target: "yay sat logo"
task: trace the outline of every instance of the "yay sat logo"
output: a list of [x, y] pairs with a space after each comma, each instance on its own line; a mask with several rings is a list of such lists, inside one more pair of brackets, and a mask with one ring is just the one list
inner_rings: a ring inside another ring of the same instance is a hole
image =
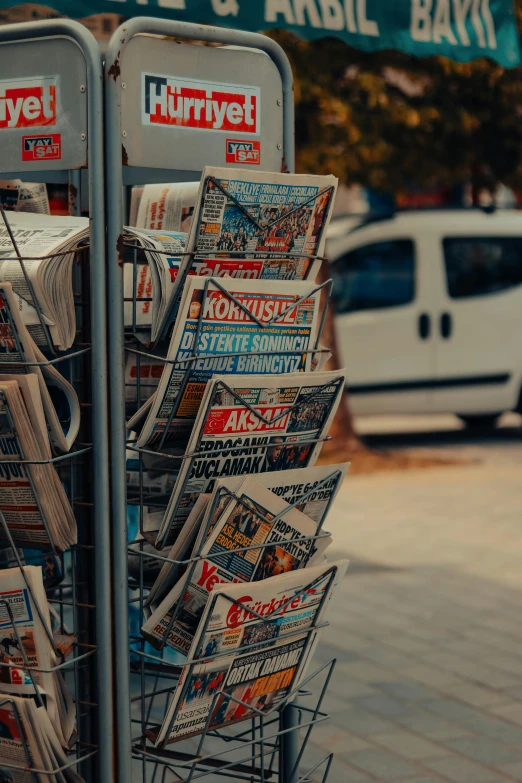
[[61, 134], [52, 134], [45, 136], [22, 136], [22, 161], [28, 161], [57, 160], [61, 159]]
[[260, 153], [261, 149], [259, 141], [250, 141], [226, 139], [226, 162], [247, 165], [260, 165]]

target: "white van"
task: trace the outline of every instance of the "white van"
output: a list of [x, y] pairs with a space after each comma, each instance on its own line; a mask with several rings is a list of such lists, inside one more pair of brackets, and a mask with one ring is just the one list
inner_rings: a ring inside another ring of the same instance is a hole
[[338, 338], [342, 361], [346, 367], [352, 410], [357, 414], [450, 412], [458, 415], [469, 425], [491, 425], [502, 412], [522, 409], [522, 214], [512, 211], [491, 213], [463, 211], [404, 212], [379, 220], [333, 222], [326, 249], [331, 262]]

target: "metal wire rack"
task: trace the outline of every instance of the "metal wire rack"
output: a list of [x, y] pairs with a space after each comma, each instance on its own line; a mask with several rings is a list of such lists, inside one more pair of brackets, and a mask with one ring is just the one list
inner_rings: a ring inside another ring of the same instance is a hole
[[[196, 459], [198, 452], [175, 455], [164, 450], [173, 410], [162, 434], [152, 448], [138, 448], [132, 440], [127, 441], [128, 455], [138, 462], [138, 481], [128, 485], [129, 564], [132, 577], [129, 583], [130, 645], [133, 742], [133, 779], [155, 783], [167, 781], [228, 778], [262, 782], [277, 779], [285, 783], [308, 780], [326, 781], [331, 761], [330, 755], [315, 762], [305, 771], [302, 767], [313, 726], [327, 718], [321, 706], [334, 663], [319, 668], [272, 713], [255, 715], [249, 721], [224, 729], [216, 730], [207, 725], [199, 737], [156, 749], [148, 739], [149, 730], [162, 721], [186, 660], [164, 643], [181, 609], [181, 601], [173, 607], [163, 641], [154, 649], [140, 632], [148, 590], [162, 566], [167, 563], [186, 570], [187, 583], [202, 555], [195, 551], [188, 559], [174, 560], [167, 557], [168, 532], [159, 545], [148, 521], [150, 512], [164, 511], [182, 462]], [[192, 355], [180, 362], [163, 358], [166, 350], [159, 345], [159, 353], [144, 351], [135, 336], [137, 300], [129, 296], [134, 314], [127, 329], [125, 349], [135, 360], [135, 370], [126, 381], [127, 410], [131, 412], [150, 395], [153, 389], [143, 377], [142, 364], [153, 362], [185, 373], [185, 385], [192, 364], [206, 354], [198, 352], [198, 336], [201, 329], [204, 306], [200, 310]], [[162, 470], [171, 477], [157, 493], [147, 491], [145, 460], [151, 457], [163, 459]], [[218, 279], [208, 279], [205, 284], [202, 302], [213, 288], [218, 290], [244, 310], [243, 303], [224, 289]], [[138, 249], [131, 242], [132, 256], [125, 261], [133, 267], [133, 294], [137, 295]], [[211, 520], [223, 493], [241, 503], [234, 493], [222, 489], [215, 499], [207, 519]], [[326, 314], [325, 307], [314, 346], [307, 353], [322, 353], [319, 342]], [[281, 516], [307, 500], [307, 493], [281, 511]], [[313, 287], [312, 294], [326, 288], [329, 300], [332, 282]], [[319, 688], [309, 689], [307, 684], [319, 682], [327, 667], [328, 674]], [[263, 418], [248, 402], [239, 398], [240, 402], [259, 418]], [[258, 544], [239, 548], [237, 553], [266, 546]], [[319, 526], [317, 534], [300, 540], [316, 539], [326, 535]], [[238, 395], [224, 382], [222, 388], [238, 400]], [[317, 443], [316, 439], [298, 444], [309, 448]], [[288, 753], [290, 737], [294, 747], [293, 754]], [[280, 318], [296, 305], [292, 304], [280, 314]], [[255, 452], [266, 450], [270, 446], [257, 446]], [[298, 695], [298, 706], [288, 707]], [[324, 480], [324, 484], [337, 475], [333, 473]], [[288, 725], [289, 715], [294, 717], [293, 725]], [[259, 328], [266, 325], [254, 318]]]
[[[26, 545], [32, 552], [30, 559], [26, 557], [23, 543], [14, 539], [4, 515], [0, 511], [0, 536], [3, 540], [2, 567], [19, 569], [58, 662], [52, 669], [44, 670], [30, 666], [22, 644], [18, 644], [25, 662], [15, 667], [26, 672], [33, 682], [37, 705], [43, 702], [33, 676], [36, 671], [60, 672], [75, 702], [76, 735], [67, 756], [67, 763], [53, 770], [41, 770], [31, 766], [31, 757], [23, 732], [20, 732], [27, 760], [24, 770], [36, 781], [42, 776], [65, 783], [66, 770], [73, 766], [87, 781], [94, 780], [93, 758], [98, 752], [96, 732], [98, 706], [95, 700], [97, 651], [95, 630], [96, 624], [96, 602], [92, 577], [95, 553], [93, 519], [92, 477], [94, 473], [92, 442], [91, 340], [89, 265], [89, 246], [85, 244], [75, 249], [76, 259], [73, 268], [73, 292], [77, 331], [73, 347], [68, 353], [56, 357], [48, 329], [42, 329], [47, 343], [45, 351], [49, 359], [44, 362], [4, 362], [0, 354], [0, 371], [24, 370], [20, 366], [57, 365], [76, 391], [81, 406], [81, 425], [74, 449], [66, 454], [39, 461], [29, 461], [23, 453], [9, 459], [9, 465], [17, 464], [22, 469], [29, 464], [53, 464], [64, 487], [75, 516], [78, 528], [78, 543], [62, 554], [50, 544], [37, 546], [38, 554], [30, 543]], [[48, 627], [24, 570], [26, 563], [42, 566], [48, 602], [54, 608], [59, 629], [66, 629], [74, 638], [72, 655], [66, 659], [61, 657], [55, 645], [52, 630]], [[19, 263], [41, 325], [46, 326], [42, 310], [33, 290], [24, 262], [30, 259], [22, 257], [9, 223], [9, 214], [0, 206], [1, 216], [11, 238], [14, 256]], [[20, 641], [12, 609], [6, 601], [0, 601], [9, 618], [15, 638]], [[20, 718], [13, 700], [7, 697], [0, 704], [12, 704], [16, 721], [20, 726]], [[41, 514], [48, 539], [53, 541], [44, 514]], [[2, 762], [3, 767], [20, 771], [19, 765]], [[0, 668], [13, 666], [7, 661], [2, 661]], [[31, 483], [30, 471], [25, 471]], [[55, 257], [52, 253], [42, 259]], [[39, 495], [34, 491], [37, 504]]]

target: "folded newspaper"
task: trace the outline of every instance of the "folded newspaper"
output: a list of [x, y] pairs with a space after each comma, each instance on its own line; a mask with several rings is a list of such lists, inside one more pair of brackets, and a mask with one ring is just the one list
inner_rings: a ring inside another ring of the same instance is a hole
[[[80, 217], [65, 217], [8, 212], [7, 218], [30, 283], [48, 329], [54, 347], [60, 351], [70, 348], [76, 336], [76, 320], [73, 291], [73, 266], [77, 256], [76, 249], [87, 242], [89, 234], [89, 219]], [[32, 294], [8, 229], [0, 219], [0, 282], [11, 282], [17, 301], [17, 305], [23, 321], [36, 344], [47, 345], [46, 336], [33, 301]]]
[[163, 231], [181, 231], [185, 232], [189, 230], [200, 186], [200, 182], [182, 182], [182, 183], [148, 184], [143, 187], [136, 187], [132, 189], [130, 214], [131, 218], [130, 223], [138, 228], [142, 228]]
[[[36, 378], [31, 374], [10, 379], [0, 379], [0, 510], [14, 545], [27, 545], [64, 551], [77, 541], [76, 522], [68, 499], [54, 465], [49, 462], [50, 454], [40, 393]], [[0, 540], [10, 540], [2, 523], [0, 527]]]
[[[0, 283], [0, 372], [9, 372], [20, 376], [29, 375], [37, 379], [45, 414], [49, 440], [56, 451], [68, 452], [76, 439], [80, 425], [80, 407], [77, 395], [73, 387], [58, 371], [55, 366], [47, 363], [45, 357], [34, 343], [21, 318], [11, 283]], [[65, 418], [69, 423], [65, 433], [47, 386], [53, 387], [65, 400], [67, 411]]]
[[[285, 572], [307, 567], [319, 559], [332, 541], [328, 533], [322, 533], [319, 525], [260, 484], [251, 476], [243, 481], [235, 499], [223, 509], [213, 528], [212, 532], [197, 554], [201, 556], [187, 572], [187, 576], [177, 582], [143, 627], [142, 632], [153, 645], [165, 643], [184, 654], [188, 652], [209, 592], [217, 583], [259, 581]], [[172, 623], [173, 609], [181, 600], [181, 609]]]
[[179, 232], [138, 229], [128, 227], [124, 229], [125, 242], [124, 265], [124, 310], [125, 326], [142, 342], [147, 345], [157, 340], [167, 314], [171, 310], [179, 285], [179, 274], [185, 261], [184, 252], [187, 235]]
[[208, 492], [217, 478], [276, 471], [313, 466], [322, 446], [322, 442], [327, 436], [345, 386], [345, 370], [336, 371], [263, 376], [251, 375], [215, 376], [208, 382], [185, 453], [189, 458], [184, 459], [156, 541], [157, 549], [174, 542], [199, 495]]
[[84, 783], [83, 778], [71, 767], [60, 772], [52, 773], [67, 764], [67, 759], [44, 706], [38, 707], [33, 700], [0, 692], [0, 780], [10, 783], [65, 783]]
[[50, 215], [50, 208], [46, 184], [25, 182], [15, 178], [15, 180], [0, 180], [0, 201], [5, 209], [12, 210], [16, 212], [26, 212]]
[[[5, 694], [35, 698], [36, 692], [45, 706], [54, 730], [62, 746], [67, 748], [75, 730], [75, 712], [73, 702], [60, 671], [54, 668], [63, 662], [58, 654], [63, 645], [57, 646], [57, 641], [62, 637], [53, 635], [50, 610], [44, 588], [41, 567], [25, 566], [22, 571], [18, 567], [0, 571], [0, 626], [1, 630], [0, 653], [0, 691]], [[67, 649], [72, 645], [69, 641]]]
[[[166, 562], [162, 564], [145, 602], [144, 608], [147, 618], [154, 611], [185, 570], [185, 565], [179, 564], [193, 555], [191, 551], [198, 552], [202, 542], [206, 541], [220, 515], [232, 500], [233, 495], [237, 493], [246, 477], [233, 476], [216, 480], [211, 494], [200, 495], [171, 549], [162, 551], [163, 555], [176, 562]], [[335, 465], [328, 465], [258, 474], [255, 477], [258, 483], [281, 498], [288, 504], [293, 505], [319, 525], [322, 524], [348, 471], [349, 463]]]
[[128, 429], [138, 429], [147, 413], [136, 445], [143, 447], [161, 443], [162, 447], [190, 430], [199, 408], [208, 381], [214, 374], [284, 374], [311, 370], [313, 365], [314, 349], [318, 348], [320, 317], [320, 292], [314, 283], [306, 281], [284, 282], [238, 280], [227, 278], [218, 281], [192, 277], [187, 281], [166, 358], [166, 363], [156, 392], [128, 422]]
[[325, 623], [332, 600], [343, 579], [348, 563], [339, 561], [286, 573], [248, 586], [241, 584], [217, 584], [207, 596], [197, 630], [188, 653], [189, 662], [184, 667], [160, 728], [146, 732], [157, 747], [201, 733], [207, 725], [211, 731], [278, 709], [292, 699], [304, 678], [321, 631], [313, 630]]

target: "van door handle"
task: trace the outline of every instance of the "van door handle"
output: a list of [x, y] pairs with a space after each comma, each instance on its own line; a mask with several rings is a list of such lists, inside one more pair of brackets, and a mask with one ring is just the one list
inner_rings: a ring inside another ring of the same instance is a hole
[[418, 323], [418, 332], [421, 339], [424, 340], [428, 339], [430, 337], [431, 329], [431, 320], [429, 314], [423, 313], [419, 316]]
[[452, 330], [453, 326], [452, 322], [452, 318], [450, 314], [446, 312], [441, 314], [440, 321], [440, 333], [443, 339], [450, 339], [452, 335]]

